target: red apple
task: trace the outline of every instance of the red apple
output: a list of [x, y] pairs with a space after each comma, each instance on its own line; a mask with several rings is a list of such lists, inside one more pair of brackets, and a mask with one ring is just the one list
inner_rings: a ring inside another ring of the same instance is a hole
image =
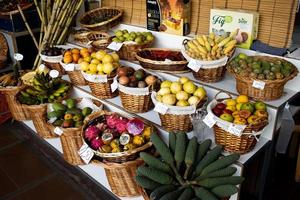
[[222, 110], [216, 107], [212, 109], [212, 111], [215, 115], [219, 117], [222, 113]]
[[218, 103], [215, 107], [221, 110], [224, 110], [226, 108], [226, 104], [222, 103]]
[[224, 113], [230, 114], [230, 116], [233, 112], [232, 111], [228, 109], [224, 109], [223, 112]]

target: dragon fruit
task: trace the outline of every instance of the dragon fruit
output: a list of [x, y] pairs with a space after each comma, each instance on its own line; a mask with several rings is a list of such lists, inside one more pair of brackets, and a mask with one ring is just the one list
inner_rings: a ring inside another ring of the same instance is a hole
[[127, 122], [128, 124], [128, 119], [121, 117], [120, 117], [118, 121], [115, 126], [115, 127], [119, 134], [120, 132], [120, 134], [123, 133], [125, 130], [126, 132]]
[[117, 115], [113, 114], [113, 115], [106, 116], [106, 122], [109, 128], [113, 128], [111, 129], [115, 128], [115, 127], [118, 122], [120, 117]]
[[85, 134], [84, 135], [87, 140], [90, 141], [95, 138], [97, 137], [100, 132], [100, 130], [95, 126], [90, 126], [85, 130]]
[[129, 133], [133, 135], [137, 135], [141, 134], [144, 129], [144, 124], [141, 120], [137, 119], [133, 119], [131, 120], [126, 124], [126, 128]]
[[97, 150], [103, 146], [104, 145], [103, 141], [99, 138], [96, 138], [92, 139], [92, 140], [90, 144], [92, 149]]

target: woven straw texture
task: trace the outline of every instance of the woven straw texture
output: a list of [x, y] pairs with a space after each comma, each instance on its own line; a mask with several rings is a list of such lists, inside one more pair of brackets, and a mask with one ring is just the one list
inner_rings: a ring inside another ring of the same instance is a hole
[[107, 45], [108, 46], [110, 42], [110, 35], [107, 33], [98, 31], [94, 31], [90, 33], [89, 32], [88, 37], [89, 41], [94, 41], [91, 44], [94, 49], [97, 50], [106, 49]]
[[123, 44], [121, 48], [117, 53], [121, 59], [126, 60], [132, 61], [136, 61], [137, 60], [136, 55], [139, 50], [150, 47], [153, 43], [153, 41], [152, 41], [145, 44]]
[[117, 90], [114, 92], [112, 92], [111, 87], [111, 83], [113, 82], [113, 78], [110, 79], [109, 78], [107, 83], [97, 83], [86, 81], [88, 84], [93, 94], [97, 97], [101, 99], [108, 99], [113, 98], [117, 96], [118, 96], [118, 90]]
[[134, 179], [136, 175], [136, 171], [139, 166], [143, 164], [143, 162], [141, 159], [139, 159], [122, 163], [112, 163], [96, 162], [105, 169], [106, 175], [110, 186], [113, 193], [121, 197], [128, 197], [139, 196], [140, 194], [140, 189], [138, 185], [136, 183]]
[[72, 84], [76, 86], [83, 86], [87, 85], [87, 84], [80, 70], [76, 70], [72, 71], [67, 71], [67, 73], [69, 77]]
[[30, 120], [30, 113], [25, 110], [21, 104], [16, 100], [16, 95], [21, 89], [22, 91], [23, 86], [19, 86], [15, 87], [5, 88], [0, 88], [0, 92], [4, 94], [7, 102], [8, 106], [13, 118], [18, 121]]
[[201, 81], [210, 83], [215, 82], [222, 80], [225, 74], [226, 70], [226, 65], [224, 66], [220, 66], [215, 68], [207, 69], [199, 68], [201, 69], [197, 72], [193, 71], [193, 76], [197, 79]]
[[44, 65], [50, 69], [55, 70], [57, 70], [58, 71], [60, 76], [64, 75], [65, 74], [65, 70], [64, 69], [60, 64], [61, 63], [51, 63], [43, 61], [44, 64], [46, 64]]
[[[243, 94], [244, 94], [255, 99], [267, 101], [274, 100], [279, 98], [283, 95], [284, 85], [290, 80], [297, 76], [298, 72], [297, 68], [293, 65], [293, 70], [290, 76], [283, 78], [285, 79], [269, 80], [262, 80], [265, 84], [264, 89], [262, 90], [255, 88], [252, 86], [253, 82], [255, 79], [248, 77], [250, 76], [244, 77], [242, 77], [234, 73], [233, 69], [231, 67], [227, 67], [228, 71], [235, 76], [236, 80], [236, 86], [238, 93]], [[262, 59], [268, 61], [276, 61], [281, 60], [283, 59], [273, 57], [261, 56], [252, 56], [254, 57]]]
[[[295, 18], [297, 10], [297, 1], [293, 0], [242, 0], [191, 0], [191, 33], [197, 35], [207, 35], [209, 30], [210, 9], [215, 8], [240, 9], [259, 12], [259, 21], [258, 40], [259, 40], [271, 46], [280, 47], [288, 47], [290, 46], [293, 33]], [[137, 26], [147, 27], [147, 23], [146, 0], [102, 0], [102, 5], [105, 6], [116, 7], [124, 10], [123, 22], [126, 24], [139, 25]]]
[[[80, 22], [81, 27], [87, 28], [88, 29], [97, 31], [102, 30], [109, 30], [114, 26], [118, 25], [121, 21], [122, 15], [123, 15], [123, 11], [120, 9], [108, 7], [104, 7], [100, 8], [94, 9], [86, 13], [81, 17]], [[101, 21], [98, 23], [93, 24], [89, 24], [89, 23], [92, 18], [97, 18], [108, 19], [105, 21]]]
[[143, 113], [148, 111], [152, 108], [153, 104], [151, 100], [151, 98], [150, 94], [148, 95], [132, 95], [124, 93], [120, 91], [119, 92], [122, 104], [123, 107], [127, 110], [134, 113]]
[[0, 35], [0, 69], [6, 66], [7, 54], [8, 50], [8, 46], [5, 38], [3, 34], [1, 32]]

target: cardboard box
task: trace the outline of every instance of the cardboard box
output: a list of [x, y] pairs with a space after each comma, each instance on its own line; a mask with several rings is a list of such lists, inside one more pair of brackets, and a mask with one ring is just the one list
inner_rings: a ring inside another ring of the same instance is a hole
[[229, 35], [229, 33], [237, 29], [239, 29], [238, 33], [236, 38], [238, 42], [238, 47], [244, 48], [249, 50], [252, 44], [252, 43], [257, 37], [258, 29], [259, 15], [257, 12], [241, 10], [219, 9], [211, 9], [210, 16], [210, 25], [209, 32], [213, 32], [219, 35]]
[[147, 29], [155, 31], [159, 31], [172, 34], [181, 35], [186, 35], [190, 33], [190, 22], [191, 14], [190, 10], [191, 8], [190, 4], [190, 0], [147, 0]]

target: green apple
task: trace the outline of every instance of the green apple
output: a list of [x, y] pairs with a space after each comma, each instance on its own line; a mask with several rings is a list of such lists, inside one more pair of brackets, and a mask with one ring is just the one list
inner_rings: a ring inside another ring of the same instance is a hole
[[244, 103], [243, 105], [242, 103], [241, 110], [247, 110], [251, 112], [252, 114], [254, 111], [254, 106], [250, 103]]
[[265, 112], [266, 108], [266, 104], [264, 102], [258, 101], [255, 103], [255, 109], [258, 110], [264, 110]]
[[234, 119], [232, 115], [227, 113], [223, 113], [225, 114], [221, 114], [220, 117], [221, 119], [229, 122], [233, 122]]

